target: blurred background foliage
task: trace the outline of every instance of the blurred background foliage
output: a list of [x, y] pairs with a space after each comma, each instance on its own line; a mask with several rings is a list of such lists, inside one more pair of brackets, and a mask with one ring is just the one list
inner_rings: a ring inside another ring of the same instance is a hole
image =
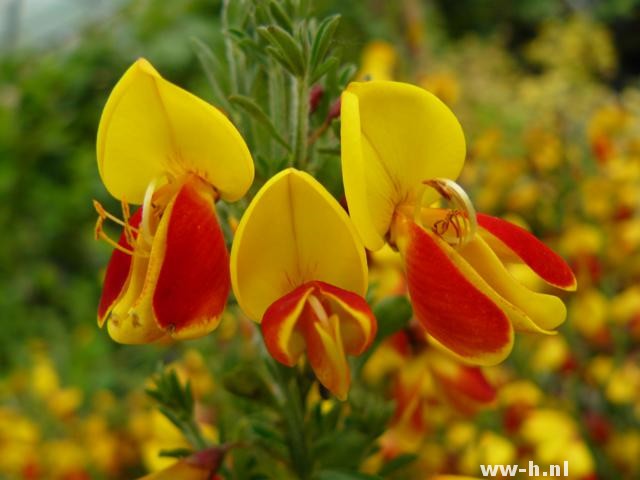
[[[531, 379], [538, 387], [565, 397], [575, 404], [567, 409], [593, 450], [594, 472], [612, 472], [619, 463], [621, 472], [637, 472], [640, 453], [639, 421], [640, 373], [627, 364], [638, 362], [640, 303], [637, 287], [640, 276], [638, 207], [640, 140], [640, 90], [640, 0], [558, 0], [362, 1], [318, 0], [312, 6], [318, 15], [341, 13], [337, 42], [344, 61], [389, 71], [394, 78], [420, 84], [440, 96], [460, 118], [467, 136], [469, 157], [462, 179], [480, 211], [513, 217], [553, 244], [571, 261], [578, 274], [581, 292], [570, 301], [570, 318], [559, 340], [523, 340], [511, 361], [514, 371]], [[223, 49], [219, 1], [187, 0], [180, 2], [133, 0], [120, 3], [82, 22], [61, 24], [58, 31], [31, 41], [29, 29], [38, 31], [40, 24], [20, 25], [20, 1], [0, 2], [3, 44], [0, 55], [0, 288], [0, 393], [3, 405], [20, 404], [26, 419], [2, 410], [0, 422], [10, 420], [28, 444], [35, 438], [53, 438], [48, 451], [81, 452], [77, 423], [69, 422], [70, 416], [83, 418], [83, 434], [90, 438], [98, 432], [112, 443], [97, 447], [87, 468], [91, 478], [124, 478], [145, 471], [140, 458], [152, 455], [149, 445], [116, 455], [120, 464], [107, 455], [140, 438], [130, 432], [151, 427], [129, 425], [126, 418], [145, 402], [135, 394], [119, 407], [116, 400], [140, 387], [159, 361], [182, 360], [194, 373], [218, 359], [210, 338], [175, 347], [121, 347], [94, 324], [101, 278], [111, 250], [93, 239], [92, 197], [117, 210], [102, 186], [95, 163], [95, 134], [101, 110], [112, 86], [137, 56], [147, 57], [168, 79], [210, 101], [216, 97], [198, 60], [195, 38], [219, 52]], [[599, 447], [588, 429], [604, 427], [632, 436], [621, 448]], [[388, 54], [367, 56], [374, 40], [387, 42]], [[338, 197], [341, 189], [335, 170], [325, 180]], [[611, 387], [608, 378], [619, 375], [623, 385]], [[23, 478], [39, 478], [24, 467]], [[141, 416], [140, 423], [162, 421]], [[195, 344], [204, 356], [188, 349]]]

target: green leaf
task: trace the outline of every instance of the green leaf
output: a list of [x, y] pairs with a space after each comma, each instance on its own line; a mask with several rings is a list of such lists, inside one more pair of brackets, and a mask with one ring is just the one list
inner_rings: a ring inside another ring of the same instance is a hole
[[164, 400], [162, 396], [157, 390], [151, 389], [145, 389], [145, 393], [150, 397], [160, 403]]
[[190, 449], [186, 448], [176, 448], [174, 449], [163, 449], [157, 454], [161, 457], [182, 458], [190, 456], [194, 452]]
[[185, 409], [190, 415], [193, 414], [194, 406], [194, 401], [192, 389], [190, 380], [188, 380], [185, 386], [184, 390], [184, 394], [183, 396]]
[[270, 12], [273, 17], [277, 22], [291, 32], [293, 29], [293, 24], [290, 17], [284, 9], [279, 1], [274, 0], [270, 2]]
[[317, 82], [321, 77], [334, 68], [336, 68], [338, 64], [338, 58], [332, 56], [325, 61], [316, 68], [313, 72], [311, 83]]
[[338, 86], [340, 90], [343, 90], [346, 86], [353, 78], [358, 68], [353, 64], [349, 64], [342, 67], [338, 77]]
[[231, 27], [227, 29], [227, 32], [237, 40], [242, 40], [248, 38], [250, 38], [248, 34], [244, 31], [236, 28]]
[[324, 58], [327, 52], [340, 21], [340, 15], [334, 15], [324, 19], [319, 25], [312, 45], [310, 63], [312, 70], [317, 68]]
[[383, 298], [374, 306], [373, 311], [378, 323], [378, 330], [375, 341], [379, 343], [389, 336], [406, 327], [413, 314], [411, 305], [407, 297], [402, 295]]
[[192, 38], [191, 41], [197, 57], [203, 69], [208, 82], [210, 84], [214, 98], [214, 102], [227, 111], [231, 110], [230, 105], [226, 97], [225, 90], [217, 78], [218, 73], [223, 71], [218, 60], [209, 47], [200, 40], [196, 38]]
[[314, 476], [314, 480], [383, 480], [383, 477], [375, 475], [364, 474], [356, 472], [346, 472], [334, 470], [324, 470], [319, 472]]
[[277, 61], [290, 73], [294, 75], [295, 67], [290, 61], [289, 59], [284, 56], [280, 49], [271, 45], [268, 45], [265, 50]]
[[271, 442], [277, 442], [284, 445], [285, 441], [280, 432], [266, 425], [255, 423], [252, 425], [252, 429], [256, 435], [260, 436], [262, 439], [267, 440]]
[[272, 397], [269, 387], [264, 380], [253, 364], [244, 363], [237, 366], [230, 371], [226, 373], [222, 379], [222, 383], [227, 391], [237, 396], [267, 404], [271, 403]]
[[184, 433], [184, 423], [182, 419], [172, 410], [163, 406], [158, 406], [158, 410], [174, 424], [178, 429]]
[[379, 301], [373, 308], [373, 312], [376, 318], [378, 328], [376, 336], [372, 346], [362, 355], [354, 359], [353, 363], [354, 367], [354, 371], [358, 372], [375, 351], [378, 346], [388, 337], [401, 330], [407, 327], [412, 316], [413, 312], [410, 302], [406, 296], [401, 295], [397, 296], [387, 297]]
[[397, 471], [402, 469], [415, 461], [419, 457], [414, 454], [403, 454], [396, 457], [384, 464], [381, 468], [378, 473], [381, 477], [386, 478], [391, 474]]
[[305, 73], [306, 67], [306, 63], [303, 55], [302, 50], [292, 35], [277, 25], [272, 25], [265, 27], [258, 27], [257, 32], [274, 47], [278, 50], [281, 56], [285, 58], [290, 66], [291, 73], [297, 76], [301, 76]]
[[266, 127], [268, 133], [279, 143], [289, 151], [291, 150], [286, 140], [280, 135], [268, 116], [256, 102], [252, 98], [241, 95], [233, 95], [228, 98], [230, 102], [240, 107], [256, 120]]
[[341, 147], [338, 146], [334, 147], [318, 147], [316, 150], [317, 152], [322, 154], [329, 155], [340, 156], [341, 152], [340, 148]]
[[320, 464], [326, 467], [353, 469], [358, 466], [364, 455], [366, 455], [369, 447], [373, 440], [369, 435], [353, 428], [346, 428], [338, 430], [334, 430], [317, 438], [313, 446], [313, 457], [317, 459]]

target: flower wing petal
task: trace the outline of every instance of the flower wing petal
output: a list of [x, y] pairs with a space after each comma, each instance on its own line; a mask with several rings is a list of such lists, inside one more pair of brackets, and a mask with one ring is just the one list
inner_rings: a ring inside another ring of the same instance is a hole
[[534, 292], [530, 290], [517, 281], [505, 267], [496, 255], [481, 237], [477, 236], [461, 249], [460, 253], [467, 261], [494, 290], [506, 300], [526, 314], [526, 322], [514, 325], [517, 330], [541, 333], [547, 333], [564, 322], [567, 312], [564, 303], [556, 296]]
[[377, 323], [372, 311], [364, 298], [354, 293], [336, 287], [323, 282], [314, 282], [324, 298], [332, 302], [332, 311], [337, 314], [340, 320], [340, 329], [345, 351], [349, 355], [360, 355], [369, 347], [375, 338], [377, 330]]
[[513, 342], [513, 328], [505, 311], [510, 306], [492, 291], [473, 270], [450, 246], [434, 235], [410, 221], [406, 238], [398, 245], [404, 256], [409, 292], [416, 316], [433, 338], [447, 349], [471, 363], [485, 365], [495, 364], [503, 360], [510, 352]]
[[274, 359], [288, 366], [295, 365], [304, 349], [304, 340], [297, 328], [299, 319], [303, 312], [308, 297], [314, 289], [313, 284], [306, 284], [299, 287], [270, 305], [262, 319], [261, 326], [265, 343], [269, 352]]
[[245, 212], [236, 232], [231, 254], [231, 275], [234, 292], [239, 304], [248, 317], [259, 322], [269, 305], [295, 288], [310, 281], [319, 280], [362, 295], [366, 292], [367, 280], [366, 259], [362, 245], [346, 213], [335, 199], [309, 174], [292, 169], [287, 169], [274, 176], [259, 191]]
[[190, 176], [164, 214], [169, 219], [159, 226], [156, 236], [164, 237], [164, 247], [153, 295], [153, 309], [158, 325], [169, 332], [175, 338], [191, 338], [201, 336], [214, 329], [218, 324], [226, 303], [230, 287], [229, 258], [222, 232], [217, 220], [211, 187], [196, 176]]
[[346, 400], [350, 385], [350, 372], [342, 339], [340, 320], [335, 314], [328, 318], [327, 323], [317, 322], [306, 322], [304, 333], [309, 361], [314, 372], [319, 381], [340, 400]]
[[364, 83], [355, 82], [350, 84], [342, 96], [341, 115], [341, 139], [343, 180], [351, 217], [366, 247], [372, 250], [381, 249], [395, 209], [402, 204], [411, 204], [416, 202], [423, 180], [440, 177], [456, 179], [462, 167], [465, 155], [465, 141], [461, 127], [454, 115], [437, 97], [418, 87], [402, 83], [382, 81], [372, 81]]
[[127, 71], [114, 88], [104, 108], [98, 130], [97, 147], [98, 167], [104, 184], [114, 197], [133, 203], [142, 203], [147, 186], [152, 180], [168, 174], [176, 177], [189, 172], [197, 173], [217, 188], [223, 200], [234, 201], [241, 197], [252, 184], [254, 173], [253, 163], [245, 142], [230, 121], [219, 110], [195, 96], [162, 78], [149, 62], [140, 58]]
[[576, 278], [567, 263], [558, 255], [533, 235], [520, 227], [501, 219], [484, 214], [476, 214], [481, 233], [495, 251], [506, 251], [506, 255], [514, 256], [524, 263], [549, 284], [565, 290], [574, 291], [577, 286]]

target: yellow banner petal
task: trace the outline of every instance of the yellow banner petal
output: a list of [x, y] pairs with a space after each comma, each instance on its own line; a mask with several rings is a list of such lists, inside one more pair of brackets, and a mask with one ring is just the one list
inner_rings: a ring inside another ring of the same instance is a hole
[[149, 62], [140, 58], [127, 71], [114, 88], [104, 108], [98, 129], [97, 148], [98, 167], [105, 186], [114, 197], [133, 203], [142, 203], [147, 186], [154, 179], [169, 175], [176, 177], [189, 172], [197, 174], [214, 186], [225, 200], [234, 201], [242, 197], [253, 181], [254, 169], [252, 158], [244, 141], [234, 126], [219, 110], [197, 97], [162, 78]]
[[343, 180], [351, 217], [366, 247], [375, 251], [383, 246], [395, 209], [402, 205], [411, 205], [416, 202], [424, 180], [440, 177], [455, 179], [462, 168], [465, 156], [465, 141], [461, 127], [453, 113], [437, 97], [418, 87], [402, 83], [383, 81], [373, 81], [364, 83], [356, 82], [350, 84], [342, 96], [341, 113], [341, 137]]
[[231, 253], [231, 273], [233, 290], [240, 306], [249, 317], [259, 322], [269, 305], [304, 283], [311, 281], [322, 281], [363, 296], [367, 286], [367, 270], [364, 249], [346, 213], [335, 199], [309, 174], [293, 169], [287, 169], [274, 176], [259, 191], [247, 209], [237, 229]]

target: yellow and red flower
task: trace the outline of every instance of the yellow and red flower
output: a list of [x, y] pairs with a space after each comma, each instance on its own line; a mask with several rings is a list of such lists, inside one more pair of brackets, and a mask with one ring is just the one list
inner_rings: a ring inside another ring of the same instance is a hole
[[[146, 60], [140, 59], [131, 66], [114, 88], [102, 112], [97, 139], [97, 153], [99, 172], [108, 191], [122, 203], [124, 219], [120, 220], [107, 212], [96, 202], [99, 215], [95, 233], [116, 247], [106, 270], [104, 287], [98, 310], [98, 322], [101, 327], [107, 321], [110, 337], [121, 343], [148, 343], [165, 337], [192, 338], [206, 334], [217, 326], [230, 289], [229, 257], [216, 215], [215, 200], [235, 201], [242, 197], [253, 181], [254, 169], [251, 156], [239, 132], [221, 112], [209, 104], [162, 78]], [[104, 219], [110, 219], [123, 226], [123, 232], [118, 242], [111, 241], [101, 228]], [[132, 216], [129, 212], [128, 203], [143, 205]]]
[[369, 347], [376, 334], [376, 320], [363, 297], [367, 287], [367, 269], [364, 249], [346, 213], [335, 199], [309, 174], [293, 169], [287, 169], [274, 176], [259, 191], [247, 209], [237, 229], [231, 253], [231, 276], [234, 293], [240, 306], [247, 316], [261, 324], [266, 346], [272, 356], [279, 362], [289, 366], [295, 365], [305, 350], [310, 364], [320, 382], [340, 399], [346, 398], [350, 383], [350, 374], [346, 355], [359, 355]]
[[[341, 134], [343, 178], [350, 215], [366, 247], [375, 251], [387, 243], [397, 248], [403, 257], [409, 292], [416, 316], [435, 342], [466, 361], [481, 365], [495, 364], [504, 359], [513, 347], [513, 329], [548, 334], [566, 319], [566, 308], [558, 297], [529, 290], [514, 279], [503, 263], [516, 262], [524, 264], [550, 285], [567, 290], [574, 290], [576, 286], [574, 274], [562, 259], [527, 231], [501, 219], [476, 213], [466, 194], [454, 181], [464, 164], [465, 144], [463, 132], [455, 116], [441, 101], [421, 88], [396, 82], [373, 81], [365, 83], [353, 82], [342, 95]], [[424, 208], [438, 199], [438, 193], [456, 208]]]

